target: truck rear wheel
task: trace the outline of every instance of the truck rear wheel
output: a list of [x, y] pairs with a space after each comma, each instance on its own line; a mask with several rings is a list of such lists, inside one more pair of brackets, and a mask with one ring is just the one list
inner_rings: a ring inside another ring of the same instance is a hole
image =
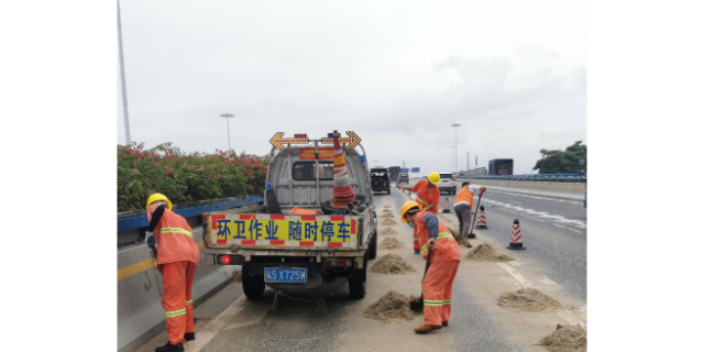
[[377, 235], [376, 230], [371, 240], [369, 246], [367, 250], [369, 259], [375, 259], [377, 255]]
[[361, 270], [358, 269], [354, 271], [348, 280], [349, 286], [350, 296], [354, 299], [363, 299], [366, 294], [366, 279], [367, 259], [367, 255], [365, 254], [363, 262], [363, 269]]
[[250, 263], [245, 263], [242, 268], [242, 285], [245, 295], [248, 299], [253, 300], [261, 298], [265, 289], [264, 276], [260, 275], [250, 276], [249, 272], [251, 265]]

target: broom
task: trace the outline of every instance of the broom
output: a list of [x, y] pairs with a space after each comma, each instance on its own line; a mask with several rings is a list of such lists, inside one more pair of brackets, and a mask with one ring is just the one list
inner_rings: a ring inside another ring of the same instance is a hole
[[[421, 291], [421, 295], [418, 299], [409, 301], [410, 309], [414, 311], [423, 311], [424, 306], [423, 299], [423, 295]], [[432, 251], [429, 251], [428, 254], [424, 273], [423, 278], [424, 279], [427, 273], [428, 269], [430, 265], [431, 255]]]

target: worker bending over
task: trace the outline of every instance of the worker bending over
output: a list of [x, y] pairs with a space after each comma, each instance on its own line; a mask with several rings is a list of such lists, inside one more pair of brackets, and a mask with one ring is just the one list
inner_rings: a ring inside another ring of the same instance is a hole
[[[428, 175], [427, 180], [422, 180], [418, 182], [412, 187], [405, 187], [397, 183], [396, 188], [403, 190], [410, 191], [417, 194], [415, 201], [419, 204], [421, 210], [430, 212], [437, 215], [439, 206], [440, 196], [440, 192], [437, 186], [441, 181], [440, 175], [436, 172], [432, 172]], [[420, 254], [420, 246], [418, 240], [418, 233], [414, 228], [414, 234], [413, 238], [414, 242], [414, 250], [415, 254]]]
[[424, 325], [414, 330], [418, 333], [426, 333], [430, 331], [439, 329], [443, 326], [448, 326], [451, 313], [452, 286], [461, 260], [459, 246], [447, 227], [439, 221], [438, 217], [427, 210], [421, 210], [416, 202], [408, 201], [401, 208], [401, 221], [418, 230], [419, 238], [423, 258], [427, 260], [430, 252], [430, 265], [422, 283], [422, 291], [424, 311]]
[[[460, 237], [467, 239], [470, 229], [474, 193], [479, 191], [479, 197], [481, 198], [486, 190], [486, 187], [482, 186], [474, 186], [470, 185], [470, 182], [463, 182], [460, 190], [459, 190], [454, 203], [454, 210], [459, 220], [460, 228]], [[472, 246], [467, 242], [469, 249]]]
[[166, 324], [169, 341], [163, 346], [156, 348], [155, 352], [184, 351], [183, 343], [195, 339], [192, 292], [191, 291], [200, 257], [199, 250], [192, 236], [192, 229], [184, 218], [172, 212], [172, 203], [163, 195], [155, 192], [147, 201], [147, 217], [150, 222], [147, 234], [149, 243], [155, 240], [158, 248], [157, 257], [157, 269], [163, 276], [163, 289], [162, 304], [166, 312]]

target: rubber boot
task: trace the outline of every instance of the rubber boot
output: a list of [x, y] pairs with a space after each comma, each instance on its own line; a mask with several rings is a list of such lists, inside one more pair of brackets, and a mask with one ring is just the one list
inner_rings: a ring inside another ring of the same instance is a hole
[[444, 321], [443, 323], [442, 321], [442, 326], [444, 327], [448, 327], [449, 325], [449, 321]]
[[184, 338], [187, 341], [191, 341], [196, 339], [195, 334], [195, 332], [190, 332], [192, 333], [185, 333]]
[[418, 328], [414, 329], [415, 332], [420, 334], [425, 333], [442, 328], [442, 326], [426, 325], [424, 323], [424, 325]]
[[169, 342], [168, 342], [163, 346], [155, 348], [155, 352], [183, 352], [184, 348], [182, 343], [178, 343], [177, 345], [173, 345]]

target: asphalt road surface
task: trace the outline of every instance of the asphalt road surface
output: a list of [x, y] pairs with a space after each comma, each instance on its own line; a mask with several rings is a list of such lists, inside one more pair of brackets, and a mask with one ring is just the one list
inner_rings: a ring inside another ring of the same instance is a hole
[[[196, 340], [186, 343], [186, 351], [196, 352], [229, 351], [416, 351], [438, 350], [459, 351], [547, 351], [536, 343], [554, 329], [556, 323], [564, 324], [571, 313], [561, 311], [557, 314], [524, 313], [508, 312], [496, 306], [496, 299], [500, 293], [525, 286], [529, 281], [554, 297], [573, 306], [586, 305], [586, 221], [583, 211], [572, 203], [487, 192], [482, 202], [485, 206], [489, 229], [477, 233], [475, 244], [484, 241], [507, 244], [513, 219], [519, 217], [528, 249], [514, 255], [519, 261], [514, 268], [503, 269], [495, 264], [474, 263], [463, 260], [454, 285], [452, 301], [453, 313], [449, 327], [424, 335], [415, 334], [412, 329], [423, 324], [422, 313], [410, 321], [400, 320], [382, 322], [363, 318], [363, 311], [391, 289], [407, 295], [420, 293], [422, 272], [425, 264], [421, 257], [413, 254], [411, 229], [397, 220], [401, 205], [410, 198], [394, 188], [391, 195], [375, 195], [374, 200], [379, 216], [384, 208], [390, 210], [397, 224], [386, 226], [398, 232], [394, 237], [405, 244], [407, 248], [391, 251], [379, 250], [377, 259], [369, 262], [369, 268], [385, 254], [394, 252], [416, 268], [417, 272], [409, 275], [386, 275], [368, 272], [366, 297], [361, 300], [350, 300], [346, 281], [335, 281], [318, 290], [275, 298], [275, 292], [268, 287], [263, 298], [255, 301], [247, 300], [242, 293], [240, 280], [236, 277], [224, 289], [196, 308]], [[136, 351], [152, 351], [167, 341], [165, 330]], [[316, 299], [330, 291], [335, 294], [322, 300]], [[442, 195], [441, 199], [452, 202], [455, 197]], [[586, 323], [586, 310], [582, 309], [583, 316]], [[462, 256], [470, 250], [462, 248]], [[380, 235], [379, 244], [386, 237]], [[523, 271], [525, 277], [515, 271]]]

